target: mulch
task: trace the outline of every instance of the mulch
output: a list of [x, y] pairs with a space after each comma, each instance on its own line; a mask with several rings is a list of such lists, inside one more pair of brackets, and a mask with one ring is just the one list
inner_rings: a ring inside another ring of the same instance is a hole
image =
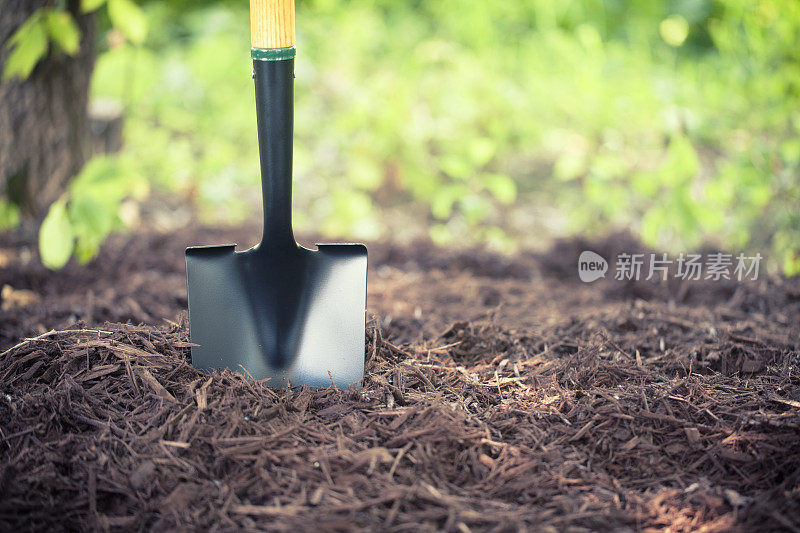
[[[0, 241], [2, 312], [0, 331], [0, 530], [140, 530], [209, 529], [445, 531], [800, 531], [800, 282], [767, 275], [754, 282], [579, 282], [575, 267], [580, 250], [590, 248], [606, 256], [643, 247], [622, 234], [597, 242], [561, 241], [546, 253], [504, 257], [477, 250], [440, 250], [428, 243], [371, 246], [365, 380], [361, 389], [274, 389], [232, 371], [202, 373], [190, 365], [182, 248], [212, 238], [199, 234], [114, 236], [96, 261], [53, 274], [36, 265], [34, 255], [8, 237]], [[222, 230], [212, 237], [223, 243], [229, 235]]]

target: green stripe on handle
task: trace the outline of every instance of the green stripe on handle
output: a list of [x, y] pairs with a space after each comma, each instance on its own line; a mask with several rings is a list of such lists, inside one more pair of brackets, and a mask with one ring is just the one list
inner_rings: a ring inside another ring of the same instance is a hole
[[251, 56], [253, 60], [270, 61], [274, 61], [291, 59], [296, 56], [296, 49], [293, 45], [292, 47], [280, 48], [251, 48]]

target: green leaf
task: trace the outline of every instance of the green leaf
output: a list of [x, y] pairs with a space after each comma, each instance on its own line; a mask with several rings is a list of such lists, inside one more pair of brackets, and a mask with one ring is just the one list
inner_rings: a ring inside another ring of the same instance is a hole
[[53, 42], [54, 42], [66, 53], [73, 56], [78, 52], [80, 41], [80, 32], [72, 16], [68, 12], [51, 10], [47, 12], [44, 19], [48, 34]]
[[147, 33], [147, 19], [142, 9], [131, 0], [108, 0], [108, 14], [113, 26], [119, 29], [131, 43], [138, 45], [143, 43]]
[[345, 227], [365, 216], [370, 215], [373, 209], [372, 200], [367, 194], [357, 190], [342, 188], [331, 194], [333, 209], [342, 225]]
[[90, 197], [78, 197], [71, 200], [69, 207], [69, 217], [73, 224], [73, 228], [77, 237], [88, 236], [95, 236], [100, 241], [114, 229], [118, 208], [118, 203], [108, 204], [102, 203]]
[[59, 269], [67, 263], [73, 252], [75, 241], [75, 235], [66, 210], [66, 202], [63, 197], [52, 205], [40, 228], [39, 235], [39, 249], [41, 260], [46, 267], [55, 270]]
[[453, 184], [438, 188], [433, 194], [430, 200], [430, 206], [432, 214], [438, 219], [446, 219], [450, 217], [452, 213], [454, 203], [464, 196], [469, 193], [469, 189], [465, 186], [461, 184]]
[[18, 207], [14, 204], [8, 202], [2, 198], [0, 198], [0, 230], [4, 230], [16, 228], [19, 224], [20, 220], [19, 211]]
[[784, 254], [783, 261], [783, 268], [784, 274], [788, 277], [792, 277], [800, 275], [800, 252], [797, 250], [789, 250]]
[[14, 46], [6, 62], [3, 72], [3, 80], [7, 81], [15, 77], [24, 80], [28, 78], [31, 72], [40, 59], [46, 55], [48, 46], [47, 35], [41, 11], [37, 11], [9, 38], [7, 46]]
[[118, 220], [118, 203], [102, 203], [88, 196], [78, 196], [71, 199], [68, 210], [69, 217], [73, 224], [73, 229], [76, 237], [75, 254], [79, 262], [83, 264], [95, 257], [104, 239], [115, 227]]
[[658, 241], [664, 232], [664, 227], [669, 228], [669, 216], [665, 209], [660, 207], [653, 207], [644, 214], [641, 223], [640, 234], [645, 244], [652, 246], [657, 246], [663, 244]]
[[459, 210], [464, 216], [468, 224], [475, 225], [482, 222], [491, 211], [491, 206], [488, 201], [482, 196], [475, 194], [470, 194], [461, 199], [459, 203]]
[[654, 178], [653, 174], [650, 172], [635, 172], [630, 179], [630, 184], [633, 191], [646, 198], [654, 198], [658, 193], [660, 184], [659, 180]]
[[473, 172], [473, 167], [466, 158], [460, 156], [455, 154], [443, 155], [439, 162], [440, 169], [450, 177], [461, 180], [466, 180]]
[[430, 227], [429, 232], [432, 241], [439, 246], [447, 246], [452, 244], [454, 238], [452, 233], [446, 225], [442, 224], [435, 224]]
[[383, 173], [381, 168], [377, 165], [369, 157], [361, 155], [357, 155], [353, 157], [348, 175], [352, 184], [356, 187], [365, 190], [375, 190], [383, 183]]
[[40, 8], [33, 12], [28, 18], [7, 40], [5, 44], [9, 49], [20, 42], [20, 41], [25, 39], [36, 25], [40, 24], [43, 16], [46, 9]]
[[81, 13], [88, 13], [96, 10], [104, 4], [106, 0], [81, 0]]
[[488, 138], [481, 137], [472, 139], [469, 143], [469, 154], [472, 162], [475, 167], [481, 167], [485, 165], [495, 156], [496, 150], [495, 142]]
[[700, 163], [696, 152], [688, 138], [682, 135], [672, 137], [670, 141], [666, 157], [658, 172], [662, 182], [666, 184], [675, 185], [686, 182], [694, 178], [700, 170]]
[[555, 177], [562, 181], [568, 181], [573, 180], [581, 176], [586, 171], [585, 157], [581, 154], [576, 154], [569, 152], [565, 152], [559, 157], [554, 165], [553, 172]]
[[664, 41], [671, 46], [675, 47], [679, 47], [683, 44], [687, 37], [690, 29], [688, 21], [682, 15], [671, 15], [662, 21], [659, 26], [659, 31]]
[[486, 189], [502, 204], [508, 205], [514, 202], [517, 197], [517, 187], [515, 181], [507, 175], [499, 174], [486, 174], [481, 178]]

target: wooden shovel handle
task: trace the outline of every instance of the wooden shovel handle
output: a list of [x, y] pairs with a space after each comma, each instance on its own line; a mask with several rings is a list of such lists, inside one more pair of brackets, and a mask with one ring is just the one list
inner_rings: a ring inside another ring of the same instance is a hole
[[293, 47], [295, 43], [295, 11], [294, 0], [250, 0], [251, 42], [252, 48], [273, 49]]

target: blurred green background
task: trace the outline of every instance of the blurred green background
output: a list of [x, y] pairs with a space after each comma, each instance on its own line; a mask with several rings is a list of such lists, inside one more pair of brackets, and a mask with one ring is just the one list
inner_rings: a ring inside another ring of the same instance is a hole
[[[295, 148], [295, 221], [299, 231], [356, 239], [407, 238], [426, 234], [442, 245], [482, 243], [506, 251], [538, 245], [548, 238], [581, 233], [589, 237], [623, 228], [663, 251], [691, 251], [706, 243], [736, 251], [759, 251], [789, 275], [800, 273], [800, 4], [795, 0], [508, 0], [500, 2], [361, 0], [300, 0], [297, 5]], [[213, 224], [245, 222], [261, 215], [253, 89], [250, 77], [248, 6], [246, 2], [130, 1], [95, 0], [100, 30], [91, 93], [95, 105], [120, 105], [124, 111], [123, 151], [91, 160], [45, 222], [44, 238], [61, 238], [62, 227], [70, 227], [80, 256], [89, 259], [107, 231], [150, 215], [156, 198], [170, 198], [168, 214], [183, 213], [173, 205], [191, 206], [186, 217]], [[13, 207], [5, 206], [6, 225], [14, 223]]]

